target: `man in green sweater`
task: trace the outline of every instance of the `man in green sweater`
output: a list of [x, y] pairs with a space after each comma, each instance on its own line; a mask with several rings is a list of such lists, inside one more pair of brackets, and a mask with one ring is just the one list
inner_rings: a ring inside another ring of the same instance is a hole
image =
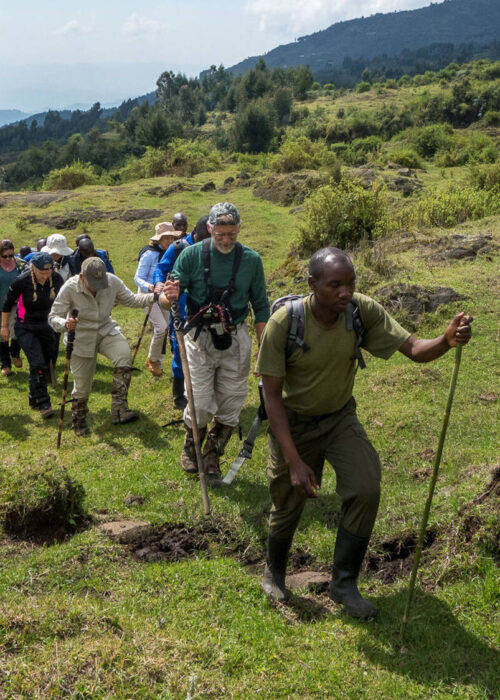
[[458, 343], [467, 343], [471, 335], [471, 318], [461, 313], [452, 320], [442, 335], [432, 340], [417, 339], [402, 327], [373, 299], [355, 292], [356, 275], [351, 260], [342, 250], [324, 247], [313, 255], [309, 265], [309, 284], [312, 294], [302, 300], [304, 315], [303, 345], [287, 355], [289, 321], [286, 306], [281, 307], [271, 317], [263, 337], [257, 368], [262, 375], [265, 403], [270, 425], [268, 473], [272, 503], [270, 518], [266, 569], [261, 587], [272, 599], [286, 599], [285, 576], [288, 553], [307, 498], [317, 498], [325, 459], [332, 464], [336, 474], [336, 490], [342, 501], [340, 520], [335, 547], [330, 595], [335, 602], [343, 604], [347, 613], [358, 618], [373, 617], [377, 611], [373, 604], [362, 597], [357, 588], [357, 580], [378, 510], [381, 472], [380, 461], [356, 415], [356, 403], [352, 394], [358, 358], [356, 351], [357, 338], [353, 308], [357, 306], [364, 329], [361, 347], [376, 357], [387, 359], [398, 350], [412, 361], [422, 363], [437, 359]]
[[[241, 227], [240, 216], [235, 206], [226, 201], [212, 206], [207, 224], [211, 238], [186, 248], [180, 254], [173, 269], [173, 279], [165, 283], [160, 301], [168, 309], [172, 300], [178, 298], [180, 292], [187, 291], [187, 320], [185, 342], [193, 389], [197, 421], [202, 442], [206, 438], [203, 453], [205, 471], [213, 484], [219, 483], [221, 476], [219, 460], [234, 428], [238, 422], [240, 412], [248, 392], [248, 378], [251, 366], [251, 344], [246, 321], [250, 304], [253, 310], [258, 344], [269, 316], [269, 305], [262, 262], [258, 253], [236, 241]], [[197, 468], [189, 406], [183, 414], [186, 433], [181, 459], [182, 468], [189, 473], [197, 473]]]

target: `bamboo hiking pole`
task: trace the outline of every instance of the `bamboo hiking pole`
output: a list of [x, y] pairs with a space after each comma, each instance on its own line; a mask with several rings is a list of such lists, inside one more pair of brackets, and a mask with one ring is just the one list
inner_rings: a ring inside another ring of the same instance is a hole
[[133, 352], [132, 361], [132, 366], [133, 366], [139, 349], [144, 335], [145, 331], [151, 312], [152, 307], [148, 307], [138, 340]]
[[457, 380], [461, 360], [462, 344], [456, 345], [455, 362], [450, 384], [447, 402], [442, 425], [437, 451], [434, 460], [433, 471], [429, 487], [429, 491], [422, 518], [410, 581], [407, 601], [401, 628], [401, 642], [403, 642], [413, 596], [418, 568], [425, 538], [429, 514], [439, 469], [444, 443], [448, 426]]
[[210, 506], [207, 487], [207, 480], [202, 457], [199, 431], [198, 427], [192, 387], [190, 371], [186, 353], [184, 336], [182, 330], [182, 320], [180, 316], [178, 301], [175, 298], [171, 303], [171, 307], [176, 335], [180, 353], [182, 367], [184, 375], [185, 385], [192, 427], [193, 438], [195, 447], [196, 458], [203, 501], [204, 512], [205, 516], [210, 514]]
[[[61, 402], [59, 423], [57, 441], [57, 448], [59, 448], [61, 444], [61, 439], [62, 435], [64, 418], [66, 399], [68, 380], [70, 366], [70, 362], [72, 354], [75, 335], [75, 330], [71, 331], [68, 331], [66, 349], [66, 357]], [[70, 317], [76, 319], [78, 315], [78, 309], [73, 309]]]

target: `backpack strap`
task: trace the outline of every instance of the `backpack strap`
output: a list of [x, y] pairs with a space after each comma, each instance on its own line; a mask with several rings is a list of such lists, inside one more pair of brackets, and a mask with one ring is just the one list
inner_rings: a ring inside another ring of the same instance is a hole
[[173, 242], [174, 252], [174, 261], [175, 259], [176, 261], [183, 249], [189, 245], [185, 239], [186, 238], [181, 238]]
[[309, 350], [309, 346], [304, 342], [305, 326], [305, 316], [303, 302], [303, 298], [296, 298], [292, 299], [287, 299], [285, 303], [288, 319], [288, 332], [286, 350], [286, 360], [300, 347], [304, 352]]
[[[237, 274], [241, 263], [243, 252], [243, 246], [238, 242], [235, 243], [235, 251], [231, 276], [226, 289], [220, 301], [223, 302], [228, 303], [229, 296], [234, 292], [236, 287], [235, 283]], [[202, 259], [204, 271], [204, 280], [207, 287], [209, 301], [212, 301], [212, 290], [213, 286], [211, 280], [210, 274], [211, 254], [211, 238], [206, 238], [202, 243]]]
[[356, 336], [355, 351], [353, 358], [357, 363], [356, 372], [358, 368], [364, 369], [367, 367], [361, 351], [361, 347], [363, 342], [365, 330], [361, 317], [359, 307], [356, 301], [353, 298], [346, 308], [346, 329], [349, 331], [354, 331]]

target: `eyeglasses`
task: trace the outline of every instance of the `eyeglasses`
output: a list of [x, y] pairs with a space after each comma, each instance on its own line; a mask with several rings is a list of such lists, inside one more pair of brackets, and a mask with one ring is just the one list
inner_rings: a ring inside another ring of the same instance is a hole
[[9, 254], [7, 255], [2, 255], [1, 257], [4, 259], [13, 258], [15, 257], [14, 254]]

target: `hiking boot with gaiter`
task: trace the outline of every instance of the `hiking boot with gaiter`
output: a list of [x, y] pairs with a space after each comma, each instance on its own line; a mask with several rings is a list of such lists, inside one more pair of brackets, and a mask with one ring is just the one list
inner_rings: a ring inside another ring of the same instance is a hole
[[214, 419], [208, 432], [207, 437], [203, 451], [203, 458], [205, 471], [209, 480], [213, 485], [217, 485], [221, 483], [222, 479], [219, 462], [220, 458], [224, 453], [225, 448], [231, 436], [234, 427], [220, 423]]
[[277, 540], [269, 534], [268, 539], [266, 561], [266, 566], [261, 586], [263, 590], [269, 598], [278, 602], [284, 602], [289, 595], [289, 591], [286, 587], [285, 582], [287, 561], [292, 539], [281, 540]]
[[90, 432], [86, 421], [86, 417], [88, 413], [88, 406], [87, 408], [88, 399], [74, 399], [71, 406], [72, 414], [72, 428], [76, 435], [80, 436], [86, 435]]
[[40, 415], [45, 419], [52, 417], [54, 412], [51, 406], [50, 398], [47, 389], [47, 382], [45, 373], [43, 369], [31, 369], [28, 382], [29, 386], [29, 402], [31, 407], [40, 411]]
[[333, 572], [330, 587], [330, 596], [335, 603], [343, 604], [345, 611], [351, 616], [357, 618], [371, 618], [377, 616], [377, 609], [373, 604], [362, 597], [357, 586], [357, 580], [361, 566], [369, 541], [369, 537], [361, 537], [350, 533], [339, 525], [334, 553]]
[[184, 393], [184, 379], [182, 378], [173, 377], [172, 386], [172, 390], [174, 407], [178, 410], [184, 410], [187, 405], [187, 400]]
[[137, 420], [139, 416], [138, 412], [129, 409], [127, 399], [131, 379], [132, 371], [132, 367], [122, 367], [120, 368], [115, 368], [114, 371], [111, 395], [111, 420], [112, 424], [125, 424]]
[[[195, 445], [192, 429], [184, 422], [185, 433], [186, 431], [183, 449], [181, 455], [181, 467], [188, 473], [194, 474], [198, 473]], [[200, 440], [200, 446], [204, 439], [207, 431], [206, 426], [202, 428], [198, 428]]]

